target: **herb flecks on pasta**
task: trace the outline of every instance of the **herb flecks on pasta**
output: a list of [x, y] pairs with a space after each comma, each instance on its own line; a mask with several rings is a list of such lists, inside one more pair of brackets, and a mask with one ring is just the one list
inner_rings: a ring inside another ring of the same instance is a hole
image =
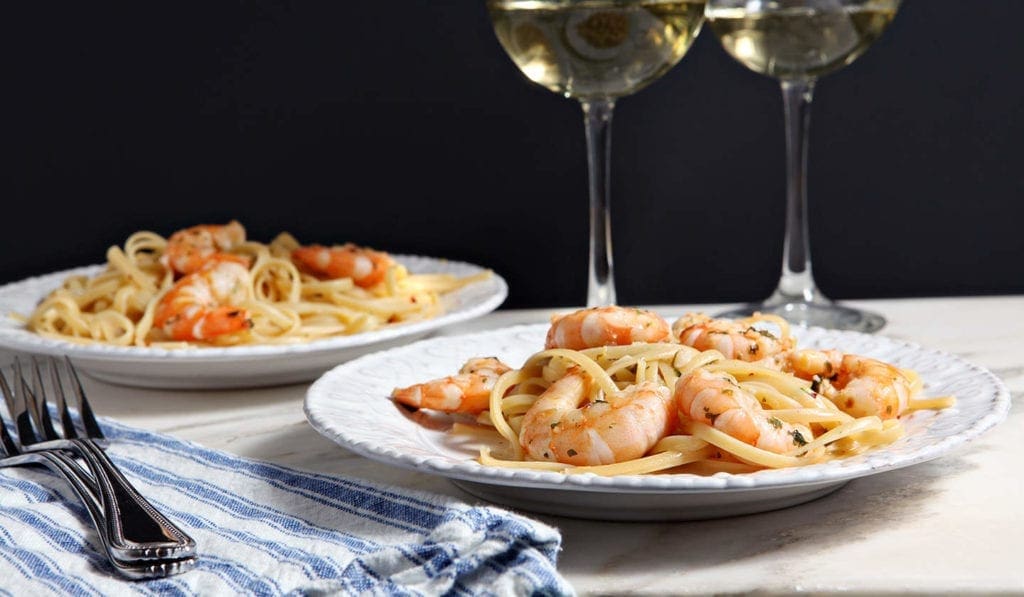
[[953, 397], [919, 398], [923, 386], [916, 373], [870, 358], [828, 350], [798, 349], [785, 320], [764, 314], [738, 321], [715, 320], [701, 314], [686, 314], [671, 327], [653, 312], [617, 307], [585, 309], [553, 319], [543, 350], [528, 358], [520, 368], [511, 368], [492, 357], [473, 360], [454, 376], [395, 390], [391, 398], [406, 405], [474, 417], [452, 425], [453, 432], [481, 441], [479, 460], [484, 465], [607, 475], [671, 472], [703, 474], [752, 472], [761, 469], [800, 466], [850, 456], [897, 441], [904, 432], [899, 416], [917, 409], [938, 409], [953, 405]]
[[201, 225], [176, 232], [167, 239], [150, 231], [131, 234], [123, 247], [112, 246], [107, 252], [107, 268], [95, 276], [73, 276], [42, 300], [27, 320], [27, 328], [41, 335], [74, 342], [134, 346], [180, 347], [296, 343], [375, 330], [385, 326], [435, 317], [443, 312], [442, 295], [490, 276], [490, 271], [462, 278], [446, 274], [411, 274], [386, 253], [349, 244], [334, 247], [302, 246], [289, 233], [281, 233], [268, 244], [247, 240], [244, 229], [237, 221], [224, 225]]

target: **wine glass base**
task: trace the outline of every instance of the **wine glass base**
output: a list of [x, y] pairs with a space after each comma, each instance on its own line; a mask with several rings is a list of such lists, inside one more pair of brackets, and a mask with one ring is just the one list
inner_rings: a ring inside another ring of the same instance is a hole
[[879, 314], [830, 303], [812, 303], [801, 301], [786, 301], [749, 305], [717, 314], [716, 317], [735, 318], [749, 317], [755, 312], [780, 316], [793, 324], [843, 330], [849, 330], [867, 333], [873, 333], [883, 328], [886, 324], [885, 318]]

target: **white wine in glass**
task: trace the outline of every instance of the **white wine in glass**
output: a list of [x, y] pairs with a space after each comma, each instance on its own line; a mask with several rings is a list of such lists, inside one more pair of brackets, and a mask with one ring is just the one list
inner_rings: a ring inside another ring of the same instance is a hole
[[579, 100], [583, 108], [588, 150], [590, 205], [590, 238], [587, 307], [616, 303], [610, 231], [609, 172], [612, 115], [616, 99], [640, 90], [664, 74], [685, 55], [699, 31], [704, 19], [705, 0], [490, 0], [487, 5], [494, 28], [501, 45], [527, 79], [556, 93]]
[[787, 217], [782, 272], [777, 290], [764, 302], [720, 315], [742, 317], [757, 311], [776, 314], [796, 323], [870, 332], [883, 328], [885, 321], [880, 315], [834, 304], [818, 290], [812, 276], [808, 237], [806, 187], [807, 135], [813, 89], [816, 78], [850, 64], [881, 36], [896, 14], [900, 0], [708, 0], [707, 20], [728, 53], [749, 69], [780, 80], [784, 99], [787, 141]]

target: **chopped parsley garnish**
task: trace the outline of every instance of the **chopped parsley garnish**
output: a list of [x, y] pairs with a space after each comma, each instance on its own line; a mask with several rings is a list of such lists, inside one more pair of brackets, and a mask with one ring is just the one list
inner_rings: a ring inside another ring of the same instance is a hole
[[799, 430], [793, 430], [791, 433], [793, 440], [794, 445], [802, 447], [808, 443]]
[[756, 328], [750, 326], [744, 333], [754, 332], [762, 336], [773, 340], [777, 340], [777, 337], [769, 331]]
[[711, 424], [714, 425], [715, 419], [722, 413], [712, 413], [709, 408], [705, 407], [704, 412], [706, 417]]
[[769, 424], [770, 424], [776, 429], [781, 429], [783, 425], [782, 421], [775, 417], [772, 417], [768, 419]]

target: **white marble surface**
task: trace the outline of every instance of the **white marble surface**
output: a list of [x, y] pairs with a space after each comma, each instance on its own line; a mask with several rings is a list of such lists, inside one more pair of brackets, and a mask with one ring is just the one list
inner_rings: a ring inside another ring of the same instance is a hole
[[[868, 301], [850, 303], [883, 313], [890, 321], [882, 334], [954, 353], [992, 370], [1008, 384], [1015, 400], [1008, 419], [979, 439], [937, 461], [854, 481], [832, 495], [804, 505], [769, 513], [711, 521], [683, 523], [614, 523], [541, 516], [537, 517], [561, 529], [565, 541], [558, 568], [581, 594], [630, 592], [656, 594], [819, 591], [890, 592], [1024, 592], [1024, 353], [1024, 296]], [[98, 413], [233, 453], [317, 471], [355, 476], [474, 500], [443, 479], [391, 468], [346, 452], [313, 431], [301, 413], [306, 385], [232, 391], [158, 391], [113, 386], [90, 379], [85, 383]], [[505, 311], [447, 330], [447, 334], [547, 320], [548, 311]], [[681, 313], [682, 307], [659, 309], [667, 314]]]

